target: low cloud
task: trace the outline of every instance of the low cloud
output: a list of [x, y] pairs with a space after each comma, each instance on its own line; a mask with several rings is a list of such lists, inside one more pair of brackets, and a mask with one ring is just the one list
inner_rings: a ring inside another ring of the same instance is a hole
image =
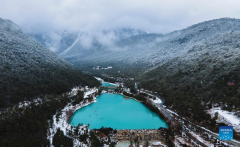
[[189, 26], [204, 21], [224, 17], [240, 18], [240, 8], [239, 10], [240, 1], [236, 0], [204, 0], [200, 1], [184, 0], [167, 1], [165, 0], [123, 0], [119, 1], [107, 0], [96, 0], [92, 1], [86, 0], [43, 0], [39, 1], [27, 0], [0, 0], [1, 7], [0, 12], [0, 17], [11, 20], [18, 24], [25, 32], [44, 32], [64, 30], [76, 30], [88, 32], [94, 32], [105, 29], [113, 29], [125, 27], [140, 29], [148, 32], [161, 33], [167, 33], [176, 30], [182, 29]]

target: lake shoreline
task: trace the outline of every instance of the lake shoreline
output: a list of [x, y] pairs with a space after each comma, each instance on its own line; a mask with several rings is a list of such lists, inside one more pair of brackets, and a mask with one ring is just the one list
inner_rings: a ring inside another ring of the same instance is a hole
[[[87, 107], [83, 107], [79, 109], [72, 115], [70, 125], [75, 126], [78, 124], [90, 124], [90, 129], [99, 129], [103, 126], [106, 127], [110, 127], [117, 130], [126, 129], [157, 129], [161, 127], [168, 128], [168, 127], [164, 119], [162, 118], [156, 113], [147, 108], [145, 105], [135, 102], [140, 102], [133, 98], [130, 98], [134, 101], [123, 101], [126, 96], [118, 93], [104, 93], [100, 95], [96, 98], [97, 103], [93, 103]], [[136, 122], [143, 122], [140, 124]]]
[[116, 93], [119, 94], [127, 98], [129, 98], [133, 99], [138, 102], [142, 102], [141, 103], [143, 102], [136, 99], [137, 98], [127, 96], [121, 93]]

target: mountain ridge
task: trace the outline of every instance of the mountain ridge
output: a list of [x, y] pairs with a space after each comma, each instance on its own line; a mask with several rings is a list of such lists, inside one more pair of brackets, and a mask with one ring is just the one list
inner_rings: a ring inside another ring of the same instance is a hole
[[30, 99], [47, 94], [60, 94], [69, 90], [74, 86], [81, 83], [85, 85], [88, 81], [93, 81], [91, 86], [98, 83], [92, 77], [85, 75], [73, 67], [63, 59], [41, 45], [22, 32], [22, 30], [15, 24], [11, 21], [2, 19], [0, 19], [0, 59], [1, 63], [0, 68], [1, 72], [0, 73], [0, 95], [1, 107], [9, 106], [25, 99]]
[[[239, 93], [240, 79], [240, 72], [239, 68], [240, 60], [240, 31], [232, 31], [227, 33], [217, 34], [209, 38], [202, 43], [194, 46], [186, 53], [165, 62], [154, 69], [145, 73], [141, 77], [141, 87], [158, 92], [166, 99], [165, 104], [178, 111], [182, 115], [192, 118], [200, 122], [202, 118], [207, 119], [207, 117], [200, 116], [200, 113], [205, 114], [204, 110], [209, 109], [211, 105], [222, 104], [224, 109], [230, 110], [234, 108], [240, 109]], [[186, 112], [187, 109], [191, 109], [191, 111]], [[229, 81], [234, 84], [229, 85]], [[200, 107], [196, 107], [197, 104]]]
[[143, 34], [131, 36], [120, 40], [114, 43], [110, 46], [95, 46], [95, 48], [81, 49], [76, 45], [73, 53], [70, 49], [67, 54], [60, 54], [64, 59], [73, 58], [73, 60], [68, 60], [71, 64], [76, 64], [79, 62], [91, 62], [93, 59], [96, 63], [101, 64], [103, 58], [105, 62], [127, 62], [131, 64], [135, 62], [142, 62], [150, 66], [154, 66], [174, 57], [188, 52], [189, 49], [195, 45], [200, 44], [206, 39], [217, 34], [219, 34], [233, 31], [234, 30], [240, 30], [239, 23], [239, 19], [223, 18], [208, 21], [193, 25], [182, 30], [172, 32], [164, 35], [160, 34]]

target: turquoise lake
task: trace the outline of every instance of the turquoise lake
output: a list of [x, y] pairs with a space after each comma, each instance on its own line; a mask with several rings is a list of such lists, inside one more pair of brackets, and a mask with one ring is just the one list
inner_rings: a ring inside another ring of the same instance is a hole
[[102, 86], [117, 86], [109, 83], [101, 82]]
[[124, 99], [124, 96], [118, 94], [114, 94], [104, 93], [97, 97], [97, 102], [84, 107], [78, 110], [72, 115], [70, 125], [76, 126], [80, 123], [85, 125], [90, 124], [90, 129], [98, 129], [102, 127], [110, 127], [114, 129], [157, 129], [160, 127], [167, 128], [166, 122], [162, 119], [155, 113], [143, 105], [143, 104], [132, 99], [127, 99], [129, 100]]

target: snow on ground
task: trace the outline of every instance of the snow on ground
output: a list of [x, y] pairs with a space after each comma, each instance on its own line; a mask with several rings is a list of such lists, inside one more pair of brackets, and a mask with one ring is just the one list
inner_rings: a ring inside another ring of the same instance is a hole
[[98, 77], [93, 77], [96, 78], [98, 81], [103, 82], [104, 80]]
[[9, 109], [13, 109], [12, 110], [16, 108], [25, 108], [31, 105], [32, 104], [38, 105], [42, 103], [42, 99], [38, 98], [36, 99], [31, 100], [33, 101], [28, 101], [18, 102], [20, 103], [16, 105], [11, 108], [6, 108], [1, 110], [3, 111], [0, 111], [0, 114], [7, 112]]
[[215, 113], [218, 112], [218, 117], [217, 122], [221, 123], [221, 122], [233, 127], [236, 132], [240, 132], [240, 118], [238, 118], [238, 117], [234, 115], [234, 112], [230, 112], [225, 110], [221, 110], [221, 108], [219, 107], [215, 107], [217, 108], [213, 108], [207, 111], [211, 116], [212, 118], [215, 117]]
[[212, 142], [207, 141], [200, 136], [200, 134], [198, 134], [192, 131], [190, 131], [188, 132], [192, 134], [191, 135], [198, 139], [200, 141], [204, 144], [208, 146], [209, 147], [214, 147], [214, 144], [210, 143]]
[[[87, 102], [85, 103], [81, 102], [81, 103], [74, 106], [73, 106], [70, 104], [69, 104], [63, 109], [62, 110], [62, 114], [60, 116], [58, 122], [55, 114], [53, 117], [53, 123], [52, 128], [49, 128], [49, 132], [48, 139], [50, 140], [50, 144], [52, 144], [52, 140], [54, 136], [57, 131], [57, 130], [59, 127], [62, 132], [63, 130], [64, 135], [69, 137], [72, 138], [66, 134], [68, 133], [66, 132], [71, 131], [74, 133], [74, 129], [76, 128], [71, 129], [71, 125], [67, 122], [67, 117], [66, 112], [71, 109], [77, 110], [80, 109], [80, 108], [88, 105], [92, 103], [91, 102]], [[74, 140], [74, 146], [76, 147], [80, 146], [83, 147], [87, 146], [86, 147], [88, 146], [84, 144], [75, 139]], [[86, 125], [80, 127], [80, 134], [83, 134], [83, 130], [84, 132], [87, 128], [87, 126]], [[92, 101], [95, 102], [97, 101]]]
[[150, 99], [155, 103], [162, 103], [162, 101], [158, 98], [154, 99], [156, 100]]
[[162, 145], [164, 147], [168, 147], [160, 142], [153, 142], [153, 144], [151, 145], [157, 146], [158, 145]]
[[19, 108], [26, 107], [33, 103], [35, 103], [35, 105], [37, 105], [41, 103], [42, 101], [42, 99], [38, 98], [36, 99], [31, 100], [33, 101], [27, 101], [19, 102], [18, 107]]
[[[70, 103], [66, 106], [65, 107], [65, 108], [61, 110], [62, 113], [57, 122], [56, 113], [53, 117], [53, 121], [52, 128], [51, 127], [48, 129], [48, 133], [47, 138], [49, 139], [50, 143], [52, 146], [53, 147], [52, 143], [53, 139], [54, 136], [57, 131], [58, 128], [63, 131], [64, 135], [69, 137], [72, 138], [71, 136], [67, 135], [67, 132], [71, 132], [74, 133], [75, 128], [72, 128], [70, 124], [67, 121], [67, 111], [72, 110], [75, 112], [77, 110], [94, 102], [96, 102], [96, 97], [93, 97], [94, 101], [91, 102], [87, 101], [85, 103], [81, 102], [81, 103], [74, 106]], [[87, 145], [83, 143], [78, 141], [77, 139], [73, 138], [74, 147], [87, 147]], [[88, 97], [87, 96], [94, 93], [95, 91], [96, 93], [98, 89], [92, 89], [88, 88], [86, 92], [85, 91], [84, 96]], [[84, 130], [85, 131], [89, 128], [85, 125], [81, 126], [80, 125], [80, 129], [79, 134], [84, 134]], [[73, 88], [72, 91], [75, 91], [76, 89], [77, 88]], [[88, 131], [89, 133], [89, 130]]]
[[[219, 136], [219, 134], [211, 131], [203, 127], [196, 125], [199, 127], [205, 130], [206, 132], [211, 133], [217, 136]], [[240, 144], [240, 141], [238, 141], [234, 139], [232, 140], [230, 140], [236, 143]], [[223, 143], [224, 143], [224, 142], [223, 141]]]
[[108, 83], [112, 85], [119, 86], [119, 83], [114, 83], [106, 82], [104, 83]]
[[176, 116], [180, 116], [178, 114], [174, 112], [169, 109], [167, 109], [169, 112], [175, 114]]
[[150, 99], [155, 103], [162, 103], [161, 99], [158, 97], [149, 93], [145, 92], [140, 90], [141, 93], [144, 93], [156, 98], [156, 100]]
[[20, 102], [18, 106], [20, 108], [29, 106], [31, 103], [30, 101], [23, 101], [25, 102]]
[[[220, 135], [216, 133], [209, 130], [204, 127], [202, 127], [198, 125], [195, 125], [209, 133], [213, 134], [217, 136], [218, 136]], [[178, 114], [168, 109], [167, 109], [170, 113], [175, 114], [176, 116], [180, 116]], [[236, 143], [240, 144], [240, 141], [238, 141], [234, 139], [232, 141]], [[186, 120], [186, 119], [182, 117], [182, 119]]]
[[96, 88], [92, 88], [94, 89], [89, 89], [85, 92], [84, 93], [84, 98], [89, 98], [87, 97], [94, 93], [98, 91], [98, 89]]
[[174, 142], [175, 147], [181, 147], [181, 146], [178, 140], [175, 139]]
[[74, 87], [76, 88], [73, 88], [69, 94], [70, 96], [74, 96], [78, 93], [79, 87]]
[[175, 136], [174, 143], [176, 147], [181, 147], [182, 145], [180, 144], [183, 144], [184, 146], [184, 144], [188, 146], [193, 146], [191, 144], [186, 141], [185, 140], [184, 138], [177, 136]]
[[104, 90], [103, 89], [101, 93], [106, 93], [108, 92]]
[[[116, 146], [117, 147], [129, 147], [130, 145], [130, 141], [121, 141], [117, 143]], [[133, 143], [132, 146], [133, 147], [143, 147], [143, 145], [141, 144], [138, 146]], [[152, 146], [147, 146], [150, 147]]]

